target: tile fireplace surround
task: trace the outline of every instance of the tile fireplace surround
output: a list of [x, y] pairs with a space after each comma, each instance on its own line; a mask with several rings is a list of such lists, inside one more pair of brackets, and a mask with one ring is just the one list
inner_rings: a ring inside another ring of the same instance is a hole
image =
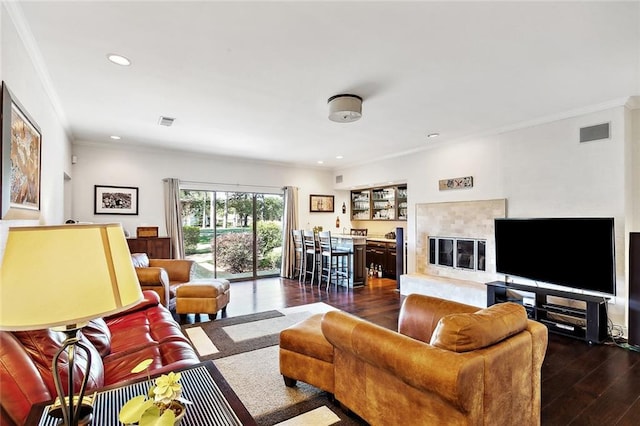
[[[417, 293], [446, 298], [482, 307], [486, 306], [486, 289], [484, 283], [497, 279], [495, 266], [494, 218], [506, 218], [506, 199], [416, 204], [416, 273], [402, 276], [400, 288], [401, 294]], [[428, 263], [429, 236], [468, 238], [486, 240], [486, 271], [469, 271], [434, 265]]]

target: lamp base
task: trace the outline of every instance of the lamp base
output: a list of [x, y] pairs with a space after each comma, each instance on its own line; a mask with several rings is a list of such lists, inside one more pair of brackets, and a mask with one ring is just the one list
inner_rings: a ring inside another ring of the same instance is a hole
[[[78, 426], [86, 426], [91, 424], [92, 420], [93, 406], [85, 404], [81, 404], [78, 410]], [[49, 412], [49, 416], [60, 419], [57, 425], [65, 425], [64, 416], [62, 411], [62, 407], [58, 405], [53, 407]]]

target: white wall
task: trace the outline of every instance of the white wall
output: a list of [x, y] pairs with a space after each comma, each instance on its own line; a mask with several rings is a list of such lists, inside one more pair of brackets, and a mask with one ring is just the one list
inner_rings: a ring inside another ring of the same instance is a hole
[[[183, 181], [265, 187], [265, 192], [271, 188], [281, 188], [285, 186], [295, 186], [299, 188], [299, 225], [307, 230], [319, 225], [334, 231], [336, 216], [340, 216], [340, 222], [345, 223], [348, 215], [342, 215], [340, 208], [349, 196], [348, 191], [337, 191], [333, 189], [331, 172], [320, 169], [308, 169], [204, 155], [140, 149], [125, 149], [120, 142], [113, 147], [85, 143], [75, 145], [73, 155], [77, 156], [77, 163], [72, 166], [73, 198], [72, 219], [91, 222], [119, 222], [134, 236], [138, 226], [158, 226], [160, 235], [165, 235], [163, 178], [177, 178]], [[120, 215], [94, 215], [94, 185], [126, 186], [139, 187], [139, 216]], [[335, 195], [336, 213], [309, 213], [309, 194], [320, 194]], [[234, 190], [227, 186], [223, 187], [227, 190]]]
[[[415, 273], [416, 243], [416, 203], [482, 200], [506, 198], [508, 217], [546, 217], [597, 216], [614, 217], [616, 224], [617, 294], [609, 312], [619, 324], [626, 324], [625, 314], [627, 301], [625, 227], [625, 141], [628, 137], [627, 127], [630, 114], [621, 106], [601, 111], [511, 131], [452, 143], [439, 143], [423, 151], [370, 164], [337, 170], [334, 174], [343, 176], [343, 182], [337, 187], [344, 189], [370, 181], [379, 182], [396, 179], [406, 179], [408, 186], [409, 215], [407, 225], [408, 255], [408, 273]], [[611, 139], [584, 143], [578, 143], [579, 127], [611, 122]], [[475, 185], [469, 189], [438, 191], [438, 179], [473, 176]]]
[[[41, 163], [41, 210], [34, 222], [47, 225], [59, 224], [63, 222], [64, 206], [63, 188], [64, 182], [64, 172], [70, 169], [70, 160], [71, 144], [63, 125], [42, 82], [41, 75], [11, 19], [4, 2], [0, 7], [1, 36], [0, 65], [0, 75], [11, 91], [13, 95], [38, 125], [42, 134]], [[1, 220], [0, 225], [0, 236], [6, 236], [6, 227], [15, 226], [34, 223], [25, 221]], [[5, 246], [3, 238], [1, 246]]]

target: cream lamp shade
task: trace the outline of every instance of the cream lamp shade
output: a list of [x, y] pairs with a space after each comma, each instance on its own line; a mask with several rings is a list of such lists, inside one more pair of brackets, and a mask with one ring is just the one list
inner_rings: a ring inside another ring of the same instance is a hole
[[16, 227], [9, 229], [0, 275], [0, 330], [18, 331], [78, 325], [95, 318], [111, 315], [126, 310], [142, 299], [142, 294], [122, 228], [119, 224], [102, 224]]

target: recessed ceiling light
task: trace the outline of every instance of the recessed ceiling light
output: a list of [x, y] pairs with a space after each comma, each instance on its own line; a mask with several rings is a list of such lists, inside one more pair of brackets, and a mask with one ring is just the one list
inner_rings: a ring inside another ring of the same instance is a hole
[[127, 58], [123, 56], [116, 54], [108, 54], [107, 56], [108, 60], [115, 64], [123, 66], [127, 66], [131, 65], [131, 61]]
[[437, 133], [431, 133], [427, 135], [427, 138], [434, 138], [439, 136], [441, 134]]
[[321, 160], [318, 160], [317, 162], [318, 164], [322, 164], [325, 163]]
[[336, 159], [343, 159], [343, 156], [342, 155], [338, 155], [337, 154]]
[[122, 137], [115, 135], [110, 136], [111, 139], [116, 140], [120, 140], [121, 138]]

